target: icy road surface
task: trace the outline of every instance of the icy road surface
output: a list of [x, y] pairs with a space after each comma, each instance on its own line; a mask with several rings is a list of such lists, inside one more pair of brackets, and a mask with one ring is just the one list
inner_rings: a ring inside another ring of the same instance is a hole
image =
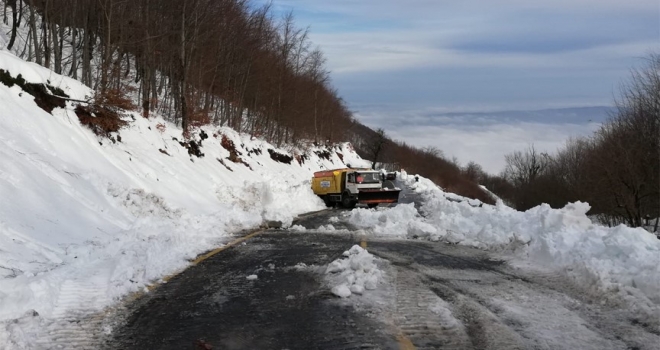
[[[217, 254], [169, 281], [129, 306], [105, 344], [110, 349], [206, 349], [450, 349], [659, 349], [660, 337], [622, 310], [601, 304], [599, 300], [581, 294], [560, 276], [526, 275], [478, 250], [435, 242], [407, 240], [370, 240], [336, 220], [337, 209], [303, 219], [294, 230], [271, 230]], [[342, 299], [331, 293], [332, 283], [328, 282], [327, 266], [357, 242], [378, 258], [376, 263], [385, 276], [376, 289]], [[331, 223], [336, 230], [326, 229]]]

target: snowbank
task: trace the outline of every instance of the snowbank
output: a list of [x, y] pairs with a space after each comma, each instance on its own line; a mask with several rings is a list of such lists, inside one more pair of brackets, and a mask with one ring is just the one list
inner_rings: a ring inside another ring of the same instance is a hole
[[[203, 127], [209, 138], [202, 141], [203, 158], [191, 157], [181, 143], [181, 130], [160, 118], [145, 119], [135, 113], [126, 117], [129, 126], [120, 131], [121, 141], [98, 137], [81, 125], [69, 102], [66, 108], [55, 108], [52, 115], [39, 108], [32, 97], [16, 85], [10, 88], [0, 83], [0, 165], [0, 193], [3, 200], [0, 206], [0, 331], [6, 324], [1, 320], [16, 319], [34, 308], [42, 318], [55, 318], [80, 309], [97, 310], [110, 304], [127, 293], [139, 290], [162, 277], [185, 267], [198, 254], [228, 241], [232, 232], [260, 225], [264, 221], [280, 221], [288, 227], [297, 214], [324, 208], [323, 204], [311, 191], [309, 181], [313, 171], [346, 166], [339, 157], [359, 161], [347, 143], [332, 149], [321, 148], [284, 150], [227, 128]], [[20, 74], [30, 83], [46, 83], [60, 88], [74, 99], [85, 99], [93, 91], [76, 81], [56, 74], [38, 65], [22, 61], [6, 51], [0, 51], [0, 67], [15, 76]], [[284, 154], [306, 152], [306, 161], [287, 164], [271, 159], [268, 149]], [[233, 142], [242, 162], [229, 161], [230, 151], [221, 145], [223, 137]], [[197, 129], [192, 135], [200, 142], [200, 133]]]
[[401, 238], [431, 237], [434, 240], [438, 240], [436, 228], [423, 221], [413, 203], [408, 204], [400, 204], [391, 208], [380, 208], [375, 209], [357, 208], [350, 212], [348, 216], [348, 222], [357, 228], [369, 230], [378, 234], [392, 237]]
[[329, 264], [326, 270], [326, 276], [330, 284], [332, 285], [331, 292], [336, 295], [343, 298], [349, 297], [353, 294], [361, 295], [365, 293], [365, 290], [375, 290], [381, 282], [383, 277], [383, 272], [379, 269], [375, 263], [375, 257], [366, 250], [355, 244], [353, 247], [343, 253], [345, 258], [336, 260]]
[[419, 212], [410, 204], [400, 205], [394, 208], [382, 210], [357, 209], [350, 213], [347, 220], [353, 225], [380, 235], [438, 240], [490, 250], [512, 250], [520, 252], [528, 262], [565, 271], [581, 284], [590, 288], [594, 287], [602, 291], [615, 291], [625, 295], [646, 298], [652, 303], [660, 304], [660, 241], [644, 230], [621, 226], [610, 228], [593, 224], [586, 214], [591, 207], [586, 203], [571, 203], [560, 209], [553, 209], [544, 204], [521, 213], [499, 202], [494, 206], [473, 207], [469, 201], [459, 202], [447, 199], [445, 193], [429, 180], [420, 177], [417, 183], [412, 176], [402, 173], [400, 179], [422, 196], [423, 202]]

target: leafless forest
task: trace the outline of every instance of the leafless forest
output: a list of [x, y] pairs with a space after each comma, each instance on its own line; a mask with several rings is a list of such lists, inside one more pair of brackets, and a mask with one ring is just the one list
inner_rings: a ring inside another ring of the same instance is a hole
[[[2, 0], [4, 21], [10, 29], [8, 48], [23, 58], [79, 80], [96, 90], [95, 102], [140, 110], [145, 118], [156, 112], [187, 130], [192, 127], [210, 124], [225, 125], [280, 145], [311, 141], [321, 144], [350, 140], [362, 155], [426, 176], [459, 193], [488, 202], [493, 202], [474, 182], [466, 179], [456, 163], [445, 160], [438, 151], [423, 150], [395, 141], [360, 124], [332, 85], [323, 54], [309, 39], [307, 30], [296, 27], [293, 14], [276, 17], [268, 6], [256, 7], [246, 0], [138, 0]], [[381, 144], [381, 152], [373, 153], [373, 144]]]

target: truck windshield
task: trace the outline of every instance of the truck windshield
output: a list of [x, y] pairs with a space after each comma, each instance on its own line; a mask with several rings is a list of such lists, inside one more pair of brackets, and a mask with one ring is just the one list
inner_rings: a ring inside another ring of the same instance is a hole
[[380, 181], [380, 174], [375, 172], [372, 172], [368, 173], [356, 173], [356, 178], [358, 183], [379, 183]]

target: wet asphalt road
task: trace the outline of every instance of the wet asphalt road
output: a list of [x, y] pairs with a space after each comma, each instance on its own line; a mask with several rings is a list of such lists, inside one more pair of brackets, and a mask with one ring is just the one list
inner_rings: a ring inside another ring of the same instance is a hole
[[[634, 313], [615, 303], [609, 304], [584, 292], [560, 275], [531, 273], [515, 269], [483, 252], [471, 248], [417, 240], [397, 240], [360, 236], [340, 219], [347, 211], [333, 209], [296, 221], [310, 231], [269, 230], [229, 248], [194, 266], [130, 304], [117, 320], [112, 333], [104, 343], [105, 349], [414, 349], [591, 349], [660, 350], [660, 334], [653, 326], [637, 320]], [[383, 284], [370, 295], [340, 299], [331, 294], [324, 278], [324, 267], [352, 246], [361, 242], [380, 259], [379, 266], [387, 276]], [[313, 229], [330, 223], [343, 232], [321, 233]], [[301, 262], [311, 267], [303, 269], [296, 268]], [[255, 281], [245, 278], [253, 274], [259, 276]]]
[[[407, 332], [414, 335], [418, 344], [435, 346], [426, 333], [417, 332], [418, 323], [405, 321], [418, 319], [417, 301], [398, 324], [393, 318], [397, 310], [383, 307], [370, 314], [368, 307], [360, 310], [329, 292], [330, 287], [323, 282], [324, 267], [353, 245], [361, 242], [365, 238], [351, 233], [294, 232], [283, 230], [270, 230], [232, 247], [188, 269], [130, 305], [105, 345], [106, 349], [270, 349], [403, 349], [411, 341], [397, 324], [408, 326]], [[370, 243], [368, 249], [375, 254], [392, 260], [392, 264], [385, 262], [386, 273], [395, 274], [397, 266], [406, 267], [413, 263], [455, 269], [490, 269], [502, 264], [482, 257], [460, 257], [431, 253], [416, 246], [415, 242], [382, 241]], [[298, 221], [298, 225], [313, 228], [328, 224], [331, 217], [341, 216], [344, 210], [329, 210]], [[383, 298], [393, 308], [397, 300], [391, 291]], [[299, 263], [319, 267], [301, 270], [295, 268]], [[351, 229], [344, 224], [334, 221], [336, 229]], [[258, 275], [257, 280], [248, 280], [247, 275]]]
[[[314, 266], [323, 266], [340, 257], [343, 252], [357, 242], [358, 238], [348, 234], [337, 235], [308, 232], [295, 232], [271, 230], [224, 251], [187, 270], [135, 302], [121, 326], [117, 328], [106, 345], [111, 349], [204, 349], [207, 345], [217, 349], [396, 349], [397, 343], [394, 335], [380, 322], [355, 312], [350, 305], [341, 305], [322, 283], [321, 274], [314, 271], [299, 271], [294, 266], [301, 263]], [[298, 224], [313, 226], [326, 221], [330, 213], [326, 212], [309, 219], [301, 220]], [[245, 277], [255, 274], [259, 277], [255, 280], [249, 280]]]

